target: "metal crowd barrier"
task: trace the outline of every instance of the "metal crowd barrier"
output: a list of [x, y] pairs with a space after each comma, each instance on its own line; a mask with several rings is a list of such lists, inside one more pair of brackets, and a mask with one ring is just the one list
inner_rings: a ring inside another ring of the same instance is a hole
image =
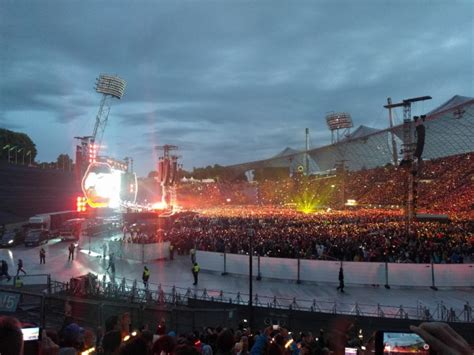
[[[57, 290], [74, 295], [92, 295], [134, 303], [143, 303], [188, 305], [189, 299], [215, 302], [230, 305], [246, 305], [250, 302], [248, 294], [237, 292], [229, 292], [221, 290], [199, 289], [178, 287], [174, 285], [157, 284], [149, 283], [146, 289], [140, 281], [104, 275], [100, 278], [91, 274], [92, 282], [84, 282], [81, 287], [53, 282], [52, 290]], [[351, 303], [313, 299], [312, 300], [271, 296], [266, 296], [255, 294], [253, 298], [253, 306], [272, 309], [281, 309], [310, 312], [319, 312], [333, 314], [362, 316], [397, 319], [430, 320], [453, 322], [474, 322], [472, 306], [467, 301], [461, 310], [446, 306], [443, 302], [438, 302], [436, 306], [429, 307], [421, 301], [417, 301], [417, 306], [398, 306], [377, 304]]]

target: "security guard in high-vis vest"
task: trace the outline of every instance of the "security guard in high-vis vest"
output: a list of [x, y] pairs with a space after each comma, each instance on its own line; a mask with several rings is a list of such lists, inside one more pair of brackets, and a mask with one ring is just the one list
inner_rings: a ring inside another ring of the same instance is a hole
[[148, 288], [148, 283], [150, 276], [150, 272], [149, 270], [145, 265], [144, 270], [142, 276], [142, 278], [144, 285], [145, 288]]
[[192, 268], [193, 278], [194, 276], [194, 281], [193, 285], [197, 285], [198, 281], [198, 276], [200, 269], [200, 267], [197, 262], [194, 262], [194, 264]]

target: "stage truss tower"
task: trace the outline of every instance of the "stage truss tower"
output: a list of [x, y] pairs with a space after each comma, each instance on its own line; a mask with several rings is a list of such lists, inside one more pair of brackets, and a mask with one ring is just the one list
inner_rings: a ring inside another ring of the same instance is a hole
[[178, 146], [172, 145], [166, 145], [162, 146], [156, 146], [155, 149], [163, 152], [161, 156], [158, 156], [158, 181], [161, 187], [162, 199], [162, 206], [173, 209], [177, 206], [177, 200], [176, 187], [178, 179], [178, 172], [179, 168], [178, 163], [180, 156], [172, 154], [172, 152], [178, 150]]

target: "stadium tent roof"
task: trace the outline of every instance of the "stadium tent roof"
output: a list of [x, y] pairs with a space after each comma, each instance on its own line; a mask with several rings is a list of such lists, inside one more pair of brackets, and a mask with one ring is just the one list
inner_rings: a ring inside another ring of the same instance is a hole
[[286, 147], [286, 148], [276, 155], [271, 158], [277, 158], [284, 157], [290, 155], [292, 155], [296, 153], [299, 153], [299, 151], [289, 147]]
[[456, 108], [461, 105], [468, 104], [470, 101], [474, 101], [474, 98], [464, 96], [456, 95], [438, 107], [428, 113], [427, 116], [432, 116], [442, 112], [445, 111]]
[[[395, 150], [399, 152], [403, 138], [403, 124], [390, 128], [379, 130], [364, 126], [359, 127], [352, 135], [338, 143], [313, 149], [308, 152], [319, 171], [327, 171], [334, 168], [337, 161], [344, 160], [350, 170], [368, 169], [393, 163], [392, 148], [392, 133], [394, 136], [396, 144]], [[426, 130], [425, 146], [422, 159], [435, 159], [474, 151], [474, 98], [456, 95], [446, 102], [428, 113], [425, 124]], [[254, 169], [264, 167], [286, 167], [292, 169], [292, 161], [304, 161], [305, 151], [297, 151], [287, 148], [274, 157], [269, 159], [228, 166], [228, 168], [238, 171]]]
[[369, 135], [380, 131], [379, 129], [374, 128], [363, 125], [360, 125], [356, 130], [348, 135], [348, 137], [344, 138], [346, 140], [351, 139], [355, 139]]
[[[298, 172], [301, 166], [304, 170], [305, 169], [306, 163], [306, 155], [307, 154], [303, 153], [301, 154], [297, 154], [293, 156], [295, 157], [291, 160], [290, 169], [290, 174], [292, 174]], [[321, 171], [319, 167], [312, 157], [308, 154], [308, 171], [309, 175], [314, 174], [316, 174]]]

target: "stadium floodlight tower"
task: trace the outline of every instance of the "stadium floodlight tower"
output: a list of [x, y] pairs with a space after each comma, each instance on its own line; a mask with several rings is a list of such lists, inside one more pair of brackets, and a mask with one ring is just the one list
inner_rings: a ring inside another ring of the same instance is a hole
[[103, 94], [101, 99], [91, 140], [91, 143], [95, 144], [97, 150], [100, 149], [100, 146], [105, 129], [107, 124], [110, 108], [112, 98], [122, 99], [125, 91], [126, 82], [117, 76], [114, 76], [105, 74], [101, 74], [96, 80], [96, 92]]
[[353, 122], [350, 114], [345, 112], [335, 113], [337, 112], [332, 112], [326, 115], [326, 121], [328, 126], [331, 131], [331, 138], [332, 136], [331, 143], [333, 144], [338, 143], [341, 137], [347, 137], [350, 133], [350, 131], [353, 126]]

